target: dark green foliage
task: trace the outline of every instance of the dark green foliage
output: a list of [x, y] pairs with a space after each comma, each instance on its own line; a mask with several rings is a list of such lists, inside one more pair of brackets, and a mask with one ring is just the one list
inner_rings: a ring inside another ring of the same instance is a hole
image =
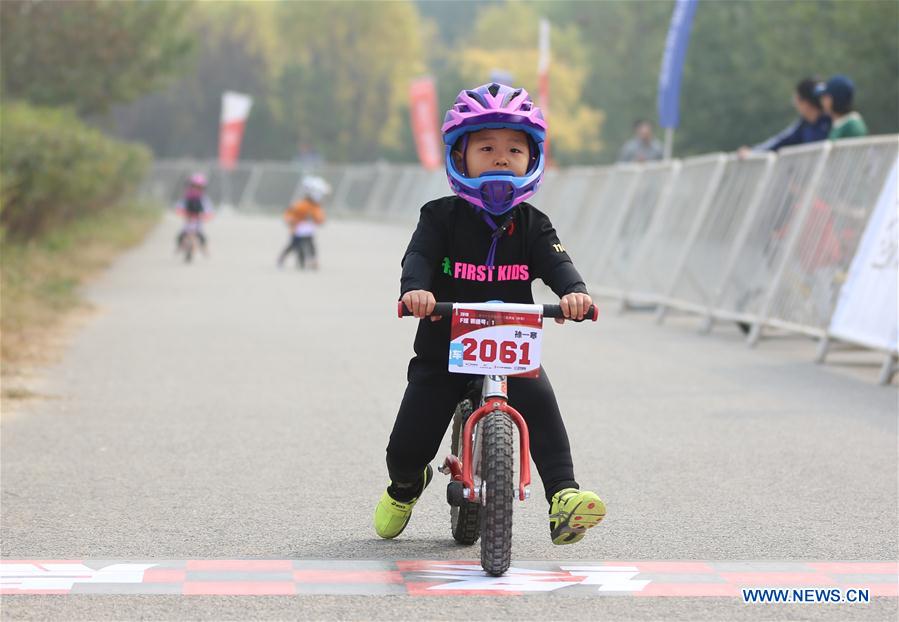
[[587, 105], [602, 110], [605, 115], [601, 139], [604, 145], [599, 161], [606, 162], [613, 161], [620, 147], [631, 135], [633, 121], [638, 118], [654, 119], [658, 69], [660, 65], [664, 42], [673, 3], [666, 0], [642, 2], [551, 2], [541, 3], [552, 23], [574, 23], [582, 30], [582, 39], [589, 48], [587, 56], [588, 78], [584, 87], [584, 98]]
[[795, 84], [804, 77], [826, 78], [837, 73], [848, 74], [856, 83], [856, 106], [866, 119], [872, 133], [899, 132], [899, 3], [879, 0], [865, 0], [858, 2], [745, 2], [701, 3], [696, 15], [695, 39], [691, 46], [684, 78], [683, 123], [677, 143], [680, 152], [696, 153], [720, 149], [728, 150], [758, 141], [781, 129], [796, 116], [790, 102]]
[[107, 207], [134, 190], [142, 178], [151, 158], [144, 147], [118, 142], [83, 124], [71, 111], [34, 107], [20, 103], [5, 103], [0, 118], [0, 224], [11, 239], [29, 239], [83, 215]]
[[[415, 160], [405, 98], [409, 78], [428, 73], [436, 78], [441, 112], [466, 83], [460, 60], [470, 46], [499, 47], [516, 33], [473, 37], [485, 17], [505, 2], [305, 2], [256, 3], [108, 2], [100, 0], [42, 2], [0, 1], [3, 88], [5, 95], [53, 104], [69, 103], [82, 113], [100, 112], [111, 104], [151, 92], [115, 116], [119, 134], [148, 142], [159, 156], [215, 157], [221, 92], [230, 88], [255, 97], [241, 153], [246, 159], [291, 158], [305, 142], [332, 161]], [[856, 104], [873, 133], [899, 132], [899, 3], [894, 0], [700, 0], [686, 62], [675, 150], [676, 156], [731, 149], [760, 141], [795, 120], [791, 91], [800, 78], [845, 73], [857, 82]], [[557, 154], [563, 162], [606, 163], [614, 160], [637, 118], [655, 119], [658, 73], [674, 0], [623, 0], [577, 1], [541, 0], [527, 5], [551, 20], [557, 61], [568, 44], [585, 51], [574, 64], [587, 70], [581, 104], [603, 112], [600, 155]], [[157, 89], [167, 77], [184, 68], [191, 73], [162, 93]], [[184, 53], [194, 43], [200, 50], [195, 63], [184, 63]], [[580, 45], [564, 32], [576, 26]], [[536, 80], [534, 75], [518, 77], [524, 82]]]
[[[722, 150], [731, 150], [763, 139], [786, 126], [797, 116], [790, 103], [794, 86], [801, 78], [846, 73], [857, 83], [856, 104], [873, 133], [899, 132], [899, 3], [889, 0], [779, 2], [766, 0], [717, 1], [701, 0], [697, 10], [682, 83], [681, 126], [676, 133], [675, 156]], [[590, 46], [590, 79], [584, 93], [588, 104], [606, 112], [601, 162], [613, 161], [620, 146], [630, 136], [635, 118], [655, 119], [658, 74], [673, 4], [670, 0], [640, 2], [540, 2], [548, 17], [560, 23], [576, 23], [584, 32], [582, 39]]]
[[268, 83], [269, 67], [263, 52], [249, 40], [247, 32], [255, 32], [252, 21], [248, 26], [245, 6], [238, 3], [216, 3], [208, 8], [199, 6], [191, 24], [192, 36], [199, 46], [191, 70], [165, 89], [140, 99], [130, 106], [117, 108], [114, 115], [118, 132], [123, 137], [146, 142], [157, 155], [165, 157], [215, 157], [217, 153], [222, 92], [231, 90], [249, 94], [254, 100], [241, 150], [242, 158], [277, 159], [289, 158], [295, 148], [294, 131], [277, 125], [265, 95], [273, 89]]
[[189, 6], [179, 2], [117, 2], [98, 0], [69, 0], [64, 2], [5, 0], [0, 3], [0, 55], [5, 96], [23, 99], [39, 104], [72, 106], [79, 114], [86, 115], [105, 112], [112, 104], [131, 101], [158, 88], [170, 77], [184, 69], [184, 60], [193, 45], [181, 30], [181, 23]]
[[199, 45], [196, 69], [161, 94], [152, 95], [115, 114], [120, 135], [148, 142], [159, 156], [215, 157], [216, 149], [221, 92], [232, 89], [254, 97], [240, 156], [247, 159], [288, 159], [297, 155], [300, 144], [308, 145], [333, 162], [372, 161], [390, 152], [408, 160], [415, 157], [411, 139], [403, 141], [402, 128], [409, 123], [406, 96], [409, 81], [426, 71], [422, 53], [419, 17], [412, 4], [400, 2], [333, 2], [233, 3], [218, 2], [197, 4], [191, 25]]

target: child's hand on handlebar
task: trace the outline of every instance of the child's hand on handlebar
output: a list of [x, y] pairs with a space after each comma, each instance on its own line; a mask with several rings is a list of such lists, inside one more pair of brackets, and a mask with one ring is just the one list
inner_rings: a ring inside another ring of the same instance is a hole
[[[434, 295], [430, 292], [425, 290], [412, 290], [405, 293], [401, 299], [404, 304], [412, 313], [415, 318], [422, 319], [428, 316], [433, 312], [436, 302]], [[442, 318], [439, 316], [435, 316], [430, 318], [433, 322]]]
[[[588, 311], [593, 303], [592, 299], [588, 294], [578, 293], [568, 293], [560, 299], [560, 306], [566, 318], [576, 320], [583, 320], [586, 312]], [[560, 318], [555, 318], [556, 323], [563, 324], [566, 319]]]

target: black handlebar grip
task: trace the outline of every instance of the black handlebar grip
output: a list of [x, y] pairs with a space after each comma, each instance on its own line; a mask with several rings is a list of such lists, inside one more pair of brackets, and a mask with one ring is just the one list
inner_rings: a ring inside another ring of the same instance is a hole
[[[547, 305], [543, 305], [543, 315], [547, 318], [565, 318], [560, 305], [549, 304]], [[588, 309], [584, 316], [583, 320], [568, 320], [577, 322], [589, 320], [597, 321], [599, 312], [598, 307], [593, 303]]]
[[[431, 314], [433, 316], [447, 316], [452, 315], [453, 307], [454, 303], [444, 302], [437, 302]], [[398, 316], [399, 318], [412, 316], [413, 314], [404, 304], [400, 299], [397, 304]]]
[[[431, 316], [448, 316], [452, 315], [453, 307], [453, 303], [445, 302], [437, 302]], [[548, 304], [543, 306], [543, 316], [549, 318], [563, 318], [564, 316], [560, 305]], [[585, 314], [584, 319], [579, 321], [589, 320], [597, 321], [598, 317], [598, 307], [592, 304]], [[402, 301], [398, 301], [398, 317], [402, 317], [413, 316], [412, 312], [406, 307]], [[570, 320], [574, 322], [579, 320]]]

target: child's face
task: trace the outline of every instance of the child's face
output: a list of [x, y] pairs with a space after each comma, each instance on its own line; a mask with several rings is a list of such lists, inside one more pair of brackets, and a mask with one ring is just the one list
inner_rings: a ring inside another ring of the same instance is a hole
[[470, 134], [466, 151], [464, 155], [467, 173], [469, 177], [477, 177], [487, 172], [494, 171], [510, 172], [519, 177], [526, 175], [530, 158], [528, 138], [524, 132], [505, 128], [498, 129], [484, 129]]

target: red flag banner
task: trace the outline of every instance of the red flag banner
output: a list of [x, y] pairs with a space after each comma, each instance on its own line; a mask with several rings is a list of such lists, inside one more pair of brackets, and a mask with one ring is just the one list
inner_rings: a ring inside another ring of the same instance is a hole
[[219, 165], [226, 170], [233, 169], [237, 161], [245, 125], [252, 103], [252, 98], [247, 95], [226, 90], [222, 97], [222, 107], [219, 142]]
[[428, 76], [413, 81], [409, 89], [411, 124], [419, 158], [423, 166], [428, 169], [440, 168], [442, 164], [440, 133], [437, 123], [437, 98], [434, 80]]

